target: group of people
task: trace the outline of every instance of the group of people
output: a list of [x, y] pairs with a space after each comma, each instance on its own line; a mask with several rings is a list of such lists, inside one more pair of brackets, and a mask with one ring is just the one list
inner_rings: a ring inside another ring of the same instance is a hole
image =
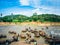
[[37, 41], [35, 40], [35, 36], [33, 32], [31, 32], [31, 28], [29, 26], [29, 29], [27, 29], [26, 36], [26, 41], [25, 39], [26, 43], [30, 43], [29, 44], [32, 42], [34, 42], [34, 45], [37, 45]]
[[[26, 37], [25, 42], [30, 44], [32, 42], [35, 44], [33, 45], [37, 45], [37, 41], [35, 39], [35, 34], [30, 30], [33, 30], [29, 27], [30, 28], [26, 28]], [[19, 39], [18, 36], [19, 38], [19, 33], [16, 37], [16, 35], [13, 36], [13, 40], [16, 41], [20, 40]]]

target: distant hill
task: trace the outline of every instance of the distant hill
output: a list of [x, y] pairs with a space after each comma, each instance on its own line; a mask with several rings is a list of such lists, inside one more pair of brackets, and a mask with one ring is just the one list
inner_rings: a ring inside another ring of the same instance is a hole
[[29, 22], [33, 21], [38, 22], [60, 22], [60, 16], [59, 15], [51, 14], [39, 14], [41, 15], [33, 14], [33, 15], [29, 17], [24, 15], [18, 14], [20, 15], [12, 15], [1, 17], [0, 18], [0, 22]]

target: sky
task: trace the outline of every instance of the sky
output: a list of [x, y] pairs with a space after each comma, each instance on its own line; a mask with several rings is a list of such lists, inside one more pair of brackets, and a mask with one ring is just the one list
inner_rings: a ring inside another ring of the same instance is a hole
[[60, 15], [60, 0], [0, 0], [0, 13], [1, 13], [5, 16], [6, 15], [10, 15], [11, 13], [16, 14], [22, 14], [27, 16], [31, 16], [32, 14], [36, 12], [38, 14], [55, 14]]

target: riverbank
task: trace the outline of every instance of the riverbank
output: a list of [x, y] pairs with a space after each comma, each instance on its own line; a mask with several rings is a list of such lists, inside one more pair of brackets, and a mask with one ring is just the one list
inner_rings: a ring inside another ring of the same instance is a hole
[[44, 23], [40, 22], [21, 22], [23, 23], [17, 22], [0, 22], [0, 26], [3, 25], [28, 25], [39, 26], [51, 26], [56, 25], [60, 26], [60, 22], [42, 22]]

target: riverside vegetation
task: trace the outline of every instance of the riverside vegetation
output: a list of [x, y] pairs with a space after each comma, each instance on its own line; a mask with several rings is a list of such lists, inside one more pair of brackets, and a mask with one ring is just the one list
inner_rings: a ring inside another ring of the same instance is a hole
[[24, 15], [18, 14], [15, 15], [13, 14], [5, 16], [2, 16], [2, 13], [0, 16], [0, 22], [33, 22], [31, 21], [38, 22], [60, 22], [60, 16], [59, 15], [51, 14], [39, 14], [39, 15], [36, 13], [33, 14], [33, 15], [29, 17]]

